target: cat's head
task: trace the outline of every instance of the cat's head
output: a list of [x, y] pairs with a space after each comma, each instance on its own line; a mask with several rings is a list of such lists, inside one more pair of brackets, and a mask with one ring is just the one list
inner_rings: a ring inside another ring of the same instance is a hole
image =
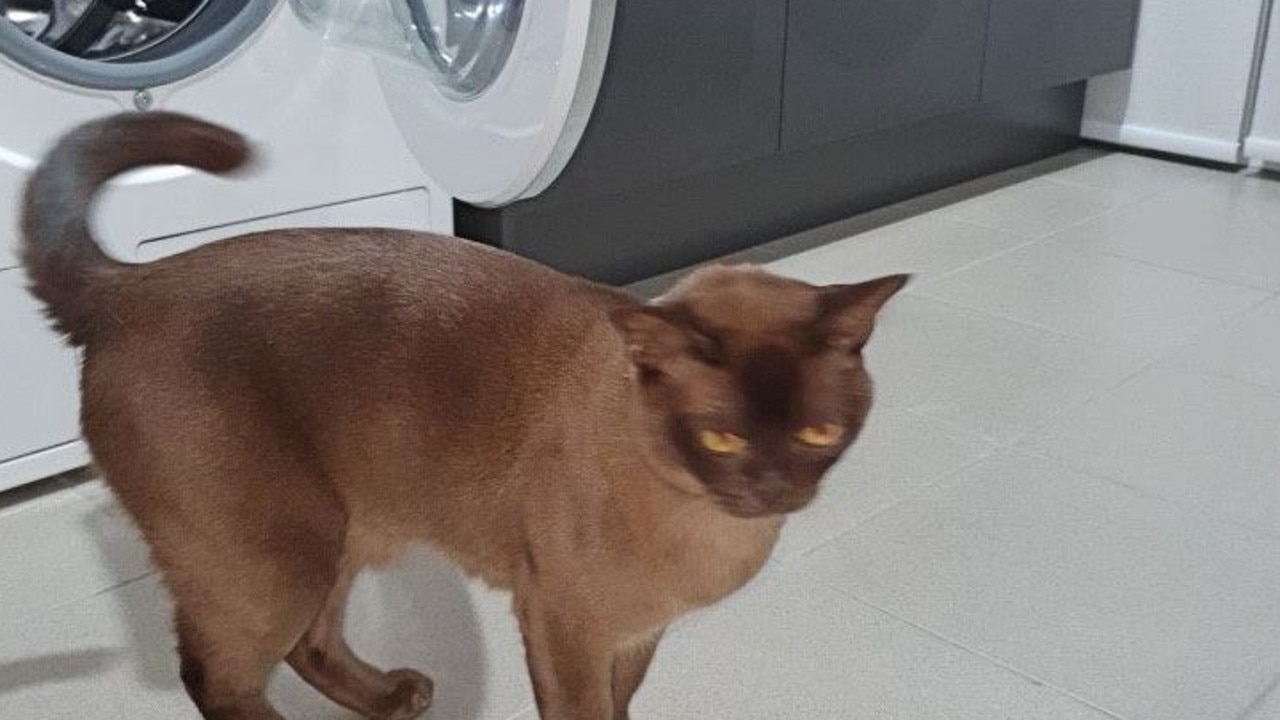
[[705, 493], [736, 517], [757, 517], [791, 512], [805, 506], [815, 495], [820, 480], [859, 433], [871, 403], [872, 385], [860, 354], [872, 331], [876, 313], [909, 279], [901, 274], [856, 284], [819, 287], [773, 275], [752, 266], [717, 266], [694, 273], [657, 302], [617, 309], [611, 317], [624, 340], [634, 371], [639, 430], [649, 452], [667, 467], [683, 470]]

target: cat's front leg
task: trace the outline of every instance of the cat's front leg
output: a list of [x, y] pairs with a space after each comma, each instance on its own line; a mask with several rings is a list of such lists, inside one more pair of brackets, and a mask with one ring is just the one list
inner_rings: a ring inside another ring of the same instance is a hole
[[645, 677], [663, 633], [662, 629], [657, 632], [637, 642], [625, 645], [616, 652], [613, 662], [612, 673], [613, 701], [613, 720], [630, 720], [629, 707], [632, 699]]
[[607, 634], [590, 620], [590, 609], [563, 598], [542, 598], [524, 597], [517, 599], [517, 610], [526, 651], [526, 657], [541, 720], [614, 720], [612, 677], [613, 650]]

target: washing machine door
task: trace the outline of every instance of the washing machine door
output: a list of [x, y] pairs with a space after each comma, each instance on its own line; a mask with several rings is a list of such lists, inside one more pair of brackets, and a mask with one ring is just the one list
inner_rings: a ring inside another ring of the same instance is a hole
[[0, 56], [39, 77], [75, 86], [103, 90], [135, 90], [171, 83], [195, 74], [223, 60], [263, 25], [277, 0], [50, 0], [0, 0]]
[[580, 139], [598, 90], [613, 22], [614, 0], [388, 0], [403, 5], [398, 16], [406, 17], [417, 63], [391, 57], [378, 57], [378, 70], [387, 103], [407, 143], [426, 172], [454, 197], [481, 206], [499, 206], [543, 191], [563, 168]]

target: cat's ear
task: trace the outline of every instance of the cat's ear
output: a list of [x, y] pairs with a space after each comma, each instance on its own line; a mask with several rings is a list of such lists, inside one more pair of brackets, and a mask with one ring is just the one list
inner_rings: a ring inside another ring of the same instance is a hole
[[649, 304], [639, 304], [615, 309], [610, 312], [610, 319], [626, 344], [629, 359], [638, 367], [655, 370], [659, 369], [668, 362], [686, 353], [689, 342], [687, 333], [676, 314], [661, 306]]
[[903, 288], [910, 279], [910, 275], [898, 274], [854, 284], [824, 286], [821, 290], [819, 328], [824, 341], [831, 346], [850, 351], [859, 349], [869, 339], [876, 315], [888, 300]]

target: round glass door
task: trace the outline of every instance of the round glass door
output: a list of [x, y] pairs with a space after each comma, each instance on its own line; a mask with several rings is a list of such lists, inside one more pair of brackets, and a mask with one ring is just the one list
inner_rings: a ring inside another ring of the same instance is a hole
[[107, 89], [134, 89], [171, 82], [215, 63], [251, 34], [269, 14], [275, 0], [0, 0], [0, 54], [43, 75], [74, 84]]
[[441, 91], [454, 100], [468, 100], [482, 94], [500, 74], [510, 55], [520, 26], [524, 0], [407, 0], [413, 29], [420, 42], [412, 44], [414, 53], [426, 64]]
[[101, 60], [126, 58], [158, 44], [192, 19], [211, 0], [168, 0], [145, 2], [141, 0], [0, 0], [4, 8], [5, 18], [35, 40], [74, 57]]

